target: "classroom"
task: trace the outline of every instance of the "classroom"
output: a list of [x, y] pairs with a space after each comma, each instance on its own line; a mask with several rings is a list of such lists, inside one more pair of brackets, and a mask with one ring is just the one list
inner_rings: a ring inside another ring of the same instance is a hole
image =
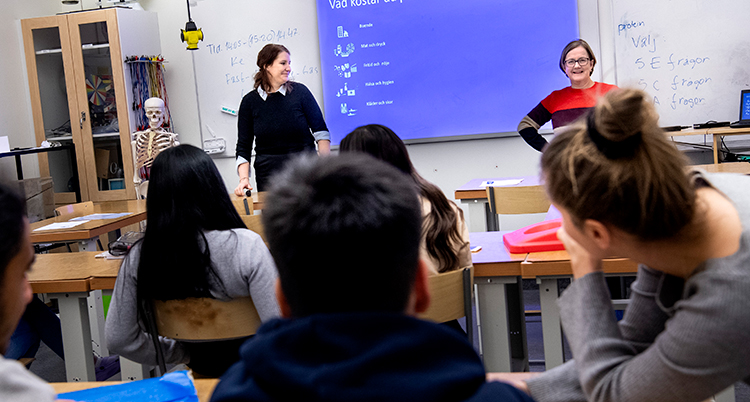
[[[187, 2], [174, 0], [123, 1], [122, 8], [135, 6], [151, 13], [152, 29], [137, 39], [145, 43], [158, 35], [158, 42], [150, 47], [164, 59], [164, 83], [169, 95], [169, 113], [180, 143], [205, 148], [231, 194], [237, 185], [238, 176], [234, 150], [237, 142], [236, 115], [242, 95], [252, 90], [252, 78], [246, 73], [219, 66], [216, 61], [232, 52], [231, 65], [254, 65], [254, 55], [272, 38], [260, 37], [271, 30], [274, 42], [286, 45], [291, 51], [293, 79], [306, 85], [326, 116], [340, 111], [331, 92], [324, 91], [323, 46], [317, 34], [319, 6], [312, 0], [192, 0]], [[596, 68], [590, 78], [596, 82], [644, 89], [662, 114], [661, 126], [691, 127], [695, 123], [737, 120], [739, 91], [750, 88], [750, 47], [732, 50], [718, 45], [713, 48], [710, 31], [725, 26], [737, 28], [736, 17], [723, 22], [717, 11], [704, 14], [701, 28], [687, 29], [683, 23], [706, 11], [700, 0], [688, 0], [691, 5], [679, 10], [641, 0], [626, 3], [621, 0], [574, 0], [578, 36], [588, 41], [596, 57]], [[516, 230], [543, 219], [544, 213], [491, 217], [486, 197], [462, 196], [460, 190], [478, 179], [537, 178], [542, 170], [540, 154], [513, 129], [491, 132], [460, 131], [452, 135], [449, 128], [447, 133], [404, 140], [415, 169], [461, 209], [473, 239], [485, 239], [475, 232]], [[35, 127], [42, 119], [33, 112], [21, 20], [114, 6], [115, 0], [97, 0], [26, 2], [13, 0], [0, 17], [4, 40], [0, 46], [6, 66], [0, 86], [5, 95], [0, 101], [0, 116], [11, 149], [39, 146]], [[704, 130], [669, 136], [694, 165], [712, 164], [749, 154], [750, 142], [742, 135], [717, 136]], [[196, 51], [187, 50], [180, 33], [188, 20], [188, 13], [204, 36]], [[382, 7], [399, 7], [396, 1], [327, 1], [331, 9]], [[499, 354], [492, 348], [512, 348], [519, 343], [510, 334], [497, 345], [486, 339], [485, 355], [512, 361], [507, 350]], [[13, 158], [0, 158], [0, 182], [16, 181], [18, 168]], [[41, 169], [36, 154], [20, 158], [24, 178], [40, 177]], [[507, 295], [497, 293], [500, 286], [479, 286], [478, 297], [486, 297], [487, 304]], [[633, 266], [610, 260], [604, 269], [610, 272], [633, 272]], [[715, 8], [740, 14], [750, 7], [725, 1]], [[400, 81], [370, 81], [367, 86], [398, 88]], [[557, 290], [558, 282], [538, 277], [535, 285]], [[487, 371], [516, 371], [512, 363], [502, 362]], [[550, 124], [539, 131], [548, 142], [554, 138]], [[246, 26], [224, 23], [227, 14], [233, 14], [232, 21], [246, 20]], [[214, 153], [210, 149], [225, 139], [227, 149]], [[554, 298], [541, 301], [542, 317]], [[361, 48], [386, 46], [385, 42], [372, 41]], [[555, 65], [559, 54], [539, 55], [539, 60], [552, 58]], [[259, 43], [248, 51], [242, 38]], [[335, 154], [344, 131], [331, 144]], [[719, 67], [712, 61], [724, 56], [728, 60]], [[504, 116], [517, 123], [524, 115]], [[737, 395], [737, 402], [750, 393], [746, 389]], [[650, 7], [647, 17], [635, 10]], [[568, 82], [556, 67], [557, 79]], [[84, 199], [96, 199], [93, 192], [84, 194]], [[543, 346], [563, 349], [562, 340], [555, 340], [561, 345]], [[521, 109], [531, 110], [537, 103], [531, 103]], [[734, 394], [716, 400], [734, 400]], [[95, 251], [96, 243], [83, 246]], [[476, 69], [470, 60], [465, 68]], [[77, 200], [71, 192], [68, 203]], [[563, 43], [577, 38], [562, 38]], [[548, 88], [548, 93], [563, 86]], [[736, 37], [726, 41], [737, 44]]]

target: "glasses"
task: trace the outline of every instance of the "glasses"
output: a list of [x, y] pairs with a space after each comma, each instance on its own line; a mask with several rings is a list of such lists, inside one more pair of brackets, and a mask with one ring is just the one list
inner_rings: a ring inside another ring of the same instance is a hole
[[565, 65], [569, 67], [574, 67], [577, 62], [581, 67], [584, 67], [588, 65], [591, 59], [589, 58], [584, 58], [586, 57], [577, 59], [569, 59], [564, 61]]

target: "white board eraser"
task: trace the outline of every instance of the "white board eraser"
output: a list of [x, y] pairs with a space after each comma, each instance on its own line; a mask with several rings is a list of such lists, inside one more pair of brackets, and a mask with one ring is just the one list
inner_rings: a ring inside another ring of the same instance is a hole
[[224, 106], [222, 106], [221, 109], [222, 112], [235, 116], [237, 115], [237, 110]]

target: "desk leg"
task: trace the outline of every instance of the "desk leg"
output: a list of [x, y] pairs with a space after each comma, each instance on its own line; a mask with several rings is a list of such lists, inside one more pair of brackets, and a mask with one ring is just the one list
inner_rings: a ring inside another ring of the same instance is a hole
[[718, 164], [719, 162], [719, 155], [721, 140], [723, 137], [719, 135], [715, 134], [712, 135], [713, 141], [713, 148], [714, 164]]
[[79, 251], [98, 251], [97, 244], [97, 242], [99, 238], [98, 236], [95, 237], [87, 240], [83, 240], [79, 241]]
[[121, 377], [123, 381], [133, 381], [142, 380], [150, 377], [150, 367], [133, 361], [120, 356]]
[[[497, 277], [495, 278], [475, 278], [477, 293], [478, 326], [480, 335], [480, 347], [486, 370], [490, 372], [509, 372], [513, 370], [520, 371], [528, 368], [525, 338], [525, 326], [518, 323], [519, 317], [516, 307], [523, 306], [523, 302], [509, 301], [509, 297], [516, 297], [517, 293], [513, 289], [507, 290], [506, 286], [518, 287], [519, 277]], [[521, 365], [512, 364], [512, 358], [517, 358], [521, 360]]]
[[468, 218], [465, 219], [470, 232], [499, 231], [499, 221], [497, 215], [493, 213], [489, 210], [489, 204], [486, 199], [464, 199], [460, 202], [468, 206]]
[[87, 300], [90, 313], [89, 316], [91, 328], [91, 335], [93, 351], [101, 357], [110, 355], [109, 354], [104, 333], [105, 324], [105, 320], [103, 307], [102, 292], [101, 290], [93, 290], [90, 294]]
[[564, 363], [563, 340], [559, 309], [556, 303], [559, 291], [557, 283], [557, 277], [543, 277], [536, 280], [539, 285], [544, 352], [545, 364], [545, 369], [549, 370]]
[[88, 293], [84, 292], [68, 293], [49, 294], [50, 298], [58, 300], [65, 358], [66, 376], [68, 382], [87, 381], [96, 381], [92, 350], [91, 335], [88, 317], [88, 306], [87, 299]]

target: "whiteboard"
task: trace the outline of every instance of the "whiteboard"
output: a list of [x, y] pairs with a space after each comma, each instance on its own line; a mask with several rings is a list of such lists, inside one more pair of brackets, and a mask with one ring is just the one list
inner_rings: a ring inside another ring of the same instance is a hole
[[661, 126], [688, 125], [710, 121], [738, 121], [740, 91], [750, 87], [750, 0], [612, 0], [613, 24], [616, 54], [616, 80], [619, 87], [630, 86], [640, 88], [649, 93], [659, 113]]
[[204, 139], [211, 139], [213, 134], [226, 140], [226, 152], [211, 156], [234, 158], [237, 139], [237, 117], [222, 111], [222, 107], [237, 110], [244, 95], [253, 90], [253, 76], [258, 70], [256, 63], [258, 51], [268, 43], [282, 44], [290, 50], [292, 65], [290, 80], [302, 83], [308, 87], [323, 110], [322, 82], [320, 74], [320, 61], [315, 0], [204, 0], [191, 7], [191, 17], [204, 32], [204, 41], [198, 44], [199, 50], [193, 51], [196, 82], [200, 110], [201, 130]]

